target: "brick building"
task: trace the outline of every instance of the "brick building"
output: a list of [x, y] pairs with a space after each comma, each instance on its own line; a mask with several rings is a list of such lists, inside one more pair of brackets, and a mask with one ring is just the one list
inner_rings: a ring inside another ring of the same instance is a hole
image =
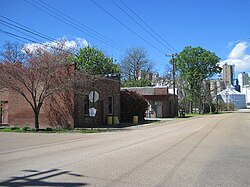
[[[29, 126], [34, 127], [34, 115], [32, 109], [25, 99], [19, 94], [13, 91], [3, 88], [4, 89], [0, 89], [1, 112], [1, 125], [23, 126]], [[39, 120], [41, 127], [47, 127], [49, 124], [47, 117], [46, 119], [46, 114], [43, 106], [40, 112]]]
[[126, 89], [130, 91], [134, 91], [141, 95], [147, 100], [149, 105], [148, 109], [146, 113], [146, 116], [150, 118], [162, 118], [173, 117], [175, 116], [174, 103], [174, 98], [172, 93], [171, 95], [168, 91], [168, 87], [164, 86], [160, 86], [162, 87], [138, 87], [124, 88], [122, 89]]
[[[119, 78], [115, 77], [95, 77], [91, 79], [91, 75], [85, 75], [87, 80], [93, 80], [87, 85], [81, 83], [77, 85], [77, 90], [82, 92], [75, 92], [75, 106], [74, 127], [88, 127], [92, 126], [92, 122], [96, 126], [106, 124], [107, 120], [107, 116], [117, 116], [120, 120], [120, 82]], [[98, 100], [95, 102], [91, 102], [89, 99], [89, 94], [95, 92], [95, 98], [98, 94]], [[88, 109], [94, 107], [97, 111], [95, 118], [90, 117], [89, 110]]]
[[[84, 73], [76, 73], [76, 85], [74, 91], [66, 93], [66, 91], [53, 95], [49, 98], [46, 99], [40, 112], [39, 119], [40, 128], [44, 128], [50, 126], [60, 125], [64, 127], [91, 127], [89, 126], [97, 127], [106, 124], [107, 116], [116, 116], [120, 119], [120, 82], [118, 77], [104, 77], [91, 75]], [[34, 115], [32, 109], [25, 99], [19, 94], [5, 88], [0, 89], [1, 113], [1, 125], [8, 125], [29, 126], [34, 127]], [[99, 99], [94, 103], [94, 107], [97, 111], [96, 115], [93, 119], [89, 114], [89, 108], [93, 107], [93, 102], [90, 102], [89, 95], [92, 90], [99, 94]]]

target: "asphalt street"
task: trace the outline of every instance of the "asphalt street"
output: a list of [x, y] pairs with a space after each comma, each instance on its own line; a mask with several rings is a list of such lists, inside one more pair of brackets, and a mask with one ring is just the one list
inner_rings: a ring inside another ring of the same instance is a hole
[[0, 186], [104, 186], [108, 187], [117, 186], [126, 186], [137, 187], [153, 186], [157, 187], [174, 186], [182, 187], [189, 186], [229, 186], [250, 187], [250, 112], [244, 111], [232, 113], [184, 119], [178, 119], [157, 124], [132, 127], [120, 131], [90, 134], [66, 133], [55, 134], [35, 133], [0, 133]]

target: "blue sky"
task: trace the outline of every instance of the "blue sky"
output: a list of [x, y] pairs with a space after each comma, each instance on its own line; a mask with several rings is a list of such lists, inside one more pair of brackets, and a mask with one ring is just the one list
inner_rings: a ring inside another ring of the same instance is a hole
[[[168, 0], [121, 0], [129, 7], [164, 39], [173, 49], [160, 39], [161, 42], [154, 39], [132, 20], [113, 3], [114, 2], [128, 12], [135, 19], [143, 25], [124, 5], [120, 0], [24, 0], [1, 0], [1, 10], [0, 15], [17, 22], [54, 39], [66, 38], [70, 44], [75, 42], [81, 46], [88, 44], [95, 46], [102, 50], [108, 55], [115, 58], [119, 62], [125, 54], [124, 49], [117, 49], [117, 44], [108, 45], [95, 37], [86, 33], [82, 25], [86, 26], [110, 39], [124, 48], [138, 47], [142, 47], [148, 51], [149, 58], [154, 62], [156, 70], [161, 73], [167, 72], [167, 65], [170, 59], [164, 55], [179, 52], [186, 46], [200, 46], [213, 52], [220, 57], [223, 63], [235, 64], [236, 72], [246, 71], [250, 73], [250, 49], [249, 51], [250, 37], [250, 0], [209, 0], [205, 1], [195, 0], [176, 0], [172, 1]], [[43, 2], [69, 16], [81, 24], [81, 28], [74, 28], [64, 23], [40, 10]], [[7, 27], [0, 22], [0, 30], [9, 32], [29, 38], [21, 33]], [[0, 47], [7, 40], [16, 40], [0, 32]], [[93, 2], [94, 1], [107, 11], [105, 12]], [[119, 20], [123, 25], [113, 18], [114, 17]], [[39, 38], [44, 42], [49, 42], [44, 39]], [[0, 16], [0, 20], [6, 20]], [[108, 11], [113, 17], [107, 14]], [[41, 7], [39, 9], [34, 6]], [[166, 45], [164, 47], [161, 43]]]

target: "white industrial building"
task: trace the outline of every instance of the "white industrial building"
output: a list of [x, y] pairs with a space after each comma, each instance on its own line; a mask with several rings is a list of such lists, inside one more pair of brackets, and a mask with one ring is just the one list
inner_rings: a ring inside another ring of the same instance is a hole
[[245, 94], [246, 98], [246, 107], [249, 108], [250, 108], [250, 85], [244, 85], [241, 89], [241, 93]]
[[242, 72], [243, 73], [239, 73], [238, 76], [238, 84], [240, 85], [240, 89], [244, 88], [242, 87], [248, 84], [248, 80], [249, 76], [248, 73]]
[[235, 90], [233, 86], [228, 86], [227, 88], [219, 93], [218, 94], [224, 102], [225, 103], [227, 104], [232, 103], [234, 104], [235, 108], [240, 109], [245, 109], [246, 107], [246, 95], [243, 93], [241, 93]]

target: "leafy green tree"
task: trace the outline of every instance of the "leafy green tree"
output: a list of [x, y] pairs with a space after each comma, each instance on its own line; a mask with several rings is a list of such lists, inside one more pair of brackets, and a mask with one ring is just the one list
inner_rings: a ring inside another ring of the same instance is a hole
[[125, 81], [123, 83], [123, 87], [138, 87], [151, 86], [151, 81], [147, 80], [149, 79], [143, 78], [139, 80], [135, 80]]
[[200, 47], [196, 47], [194, 48], [190, 46], [186, 47], [185, 47], [181, 53], [177, 55], [177, 57], [175, 61], [176, 69], [178, 72], [180, 77], [184, 80], [184, 84], [186, 84], [185, 89], [186, 87], [186, 99], [189, 101], [190, 105], [190, 112], [194, 111], [193, 110], [193, 106], [194, 104], [199, 107], [199, 112], [201, 112], [203, 103], [202, 100], [204, 93], [203, 85], [204, 81], [205, 80], [210, 77], [211, 77], [222, 70], [221, 69], [218, 64], [220, 59], [219, 57], [215, 55], [215, 53], [208, 51]]
[[86, 71], [90, 73], [97, 74], [102, 74], [119, 73], [119, 69], [118, 65], [114, 63], [113, 59], [106, 56], [105, 55], [102, 51], [99, 50], [94, 47], [86, 46], [88, 47], [82, 48], [77, 52], [77, 53], [73, 59], [73, 60], [76, 64], [77, 71], [78, 70], [82, 70]]

